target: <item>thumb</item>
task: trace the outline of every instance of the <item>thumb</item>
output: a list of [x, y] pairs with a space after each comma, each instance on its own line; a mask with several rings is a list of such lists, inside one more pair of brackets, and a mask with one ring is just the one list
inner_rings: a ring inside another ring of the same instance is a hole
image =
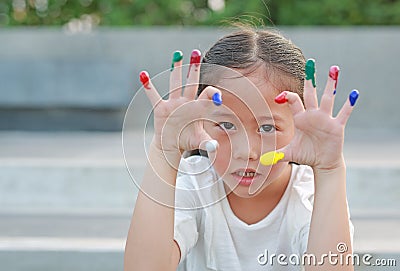
[[268, 152], [261, 155], [260, 159], [260, 163], [265, 166], [269, 166], [274, 165], [279, 162], [288, 162], [292, 161], [292, 150], [290, 144], [282, 148], [277, 150]]

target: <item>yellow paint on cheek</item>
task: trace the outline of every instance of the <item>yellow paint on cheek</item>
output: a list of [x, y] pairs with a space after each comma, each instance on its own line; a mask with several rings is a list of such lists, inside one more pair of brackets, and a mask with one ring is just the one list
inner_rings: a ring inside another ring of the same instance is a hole
[[260, 157], [260, 163], [263, 165], [267, 166], [276, 164], [276, 163], [284, 158], [284, 153], [282, 152], [278, 152], [272, 151], [264, 154]]

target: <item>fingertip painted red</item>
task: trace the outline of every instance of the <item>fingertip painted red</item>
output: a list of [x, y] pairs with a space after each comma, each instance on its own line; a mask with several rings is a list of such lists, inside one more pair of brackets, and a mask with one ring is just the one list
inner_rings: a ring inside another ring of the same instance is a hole
[[340, 69], [338, 66], [331, 66], [329, 70], [329, 77], [333, 79], [334, 81], [335, 79], [335, 88], [336, 90], [337, 82], [338, 78]]
[[145, 71], [141, 71], [139, 77], [141, 82], [146, 89], [150, 89], [149, 84], [149, 74]]
[[198, 50], [196, 49], [192, 51], [190, 61], [190, 65], [194, 64], [196, 67], [199, 66], [201, 58], [201, 52]]
[[283, 91], [283, 92], [279, 94], [279, 95], [274, 98], [276, 99], [274, 99], [276, 103], [281, 104], [283, 104], [287, 102], [288, 101], [286, 97], [287, 95], [287, 91]]

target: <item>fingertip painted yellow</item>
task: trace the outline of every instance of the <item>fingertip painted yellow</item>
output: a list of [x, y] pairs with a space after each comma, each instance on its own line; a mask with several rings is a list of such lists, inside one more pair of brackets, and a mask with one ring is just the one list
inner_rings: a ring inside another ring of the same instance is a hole
[[267, 166], [276, 164], [276, 163], [284, 158], [284, 153], [282, 152], [278, 152], [272, 151], [264, 154], [260, 157], [260, 160], [261, 164]]

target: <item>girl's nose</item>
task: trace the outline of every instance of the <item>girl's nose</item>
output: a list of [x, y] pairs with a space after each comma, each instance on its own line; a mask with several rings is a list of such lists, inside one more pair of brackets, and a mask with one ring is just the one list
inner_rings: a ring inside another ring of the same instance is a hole
[[248, 135], [245, 134], [239, 138], [236, 139], [239, 140], [234, 143], [232, 147], [233, 153], [233, 158], [235, 159], [248, 160], [257, 160], [260, 158], [261, 148], [261, 139], [259, 135], [249, 135], [249, 133], [246, 134]]

